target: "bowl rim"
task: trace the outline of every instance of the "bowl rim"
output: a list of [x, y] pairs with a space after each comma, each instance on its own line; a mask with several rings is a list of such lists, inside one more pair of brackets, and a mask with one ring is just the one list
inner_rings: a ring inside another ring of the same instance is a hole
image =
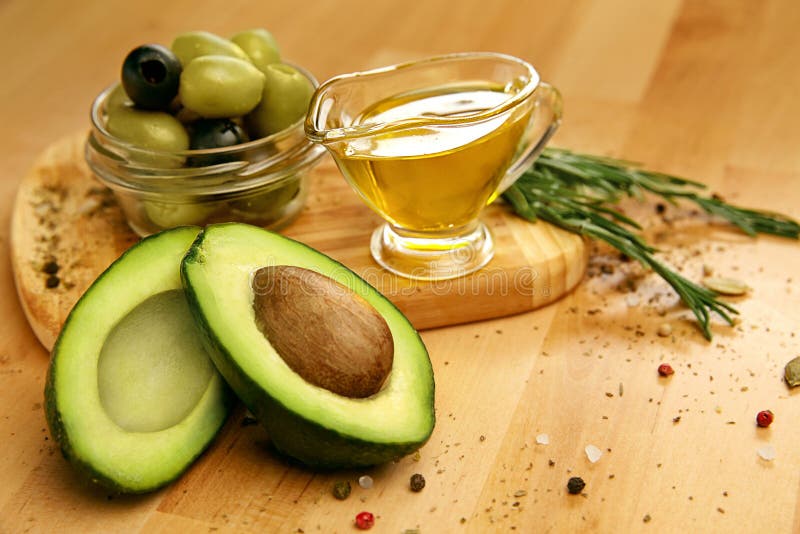
[[[93, 100], [90, 109], [90, 118], [92, 129], [91, 135], [98, 135], [104, 141], [110, 142], [119, 147], [142, 155], [186, 157], [193, 157], [217, 155], [229, 155], [260, 148], [266, 145], [274, 144], [297, 134], [300, 139], [296, 145], [313, 144], [305, 137], [304, 130], [305, 114], [291, 125], [284, 129], [271, 135], [230, 146], [206, 149], [190, 149], [178, 151], [145, 148], [121, 139], [110, 133], [105, 126], [105, 121], [101, 118], [108, 98], [115, 89], [121, 86], [121, 82], [116, 81], [103, 89]], [[310, 81], [315, 91], [319, 84], [317, 79], [306, 69], [294, 63], [287, 61], [279, 62], [288, 65], [296, 69]]]

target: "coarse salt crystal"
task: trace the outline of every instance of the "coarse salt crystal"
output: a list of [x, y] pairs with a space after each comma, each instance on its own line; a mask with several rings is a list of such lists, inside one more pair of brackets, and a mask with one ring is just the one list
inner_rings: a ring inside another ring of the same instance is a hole
[[757, 453], [759, 457], [766, 461], [770, 461], [774, 460], [776, 456], [776, 452], [773, 446], [768, 444], [758, 449]]
[[630, 307], [635, 307], [639, 305], [640, 303], [640, 297], [634, 294], [630, 294], [626, 296], [625, 301], [626, 299], [626, 304]]
[[542, 445], [548, 445], [549, 443], [549, 435], [544, 433], [543, 433], [536, 436], [536, 443]]
[[360, 487], [364, 489], [368, 489], [372, 488], [373, 484], [373, 478], [367, 475], [363, 476], [359, 477], [358, 482]]
[[585, 452], [589, 461], [592, 463], [596, 463], [601, 457], [603, 453], [599, 448], [595, 446], [590, 444], [585, 447]]

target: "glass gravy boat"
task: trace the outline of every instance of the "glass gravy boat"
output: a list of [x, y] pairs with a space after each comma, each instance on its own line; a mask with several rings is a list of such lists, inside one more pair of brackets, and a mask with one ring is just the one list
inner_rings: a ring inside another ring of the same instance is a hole
[[533, 67], [523, 60], [503, 54], [480, 52], [453, 54], [335, 77], [322, 84], [313, 95], [305, 125], [307, 138], [328, 148], [346, 180], [371, 208], [386, 221], [372, 235], [371, 252], [377, 263], [395, 274], [414, 279], [435, 280], [454, 278], [476, 271], [488, 263], [493, 256], [494, 244], [488, 228], [479, 220], [480, 211], [511, 185], [538, 156], [561, 121], [561, 99], [556, 89], [541, 81]]

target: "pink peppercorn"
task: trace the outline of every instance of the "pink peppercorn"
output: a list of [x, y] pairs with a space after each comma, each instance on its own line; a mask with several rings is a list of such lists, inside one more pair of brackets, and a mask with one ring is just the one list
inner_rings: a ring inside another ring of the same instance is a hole
[[756, 419], [757, 425], [760, 427], [765, 428], [770, 426], [774, 419], [774, 414], [769, 410], [763, 410], [758, 413]]
[[669, 376], [675, 373], [672, 367], [668, 364], [665, 363], [658, 366], [658, 374], [663, 377]]
[[363, 511], [356, 515], [355, 522], [357, 527], [362, 530], [366, 530], [370, 529], [374, 525], [375, 519], [373, 514], [367, 511]]

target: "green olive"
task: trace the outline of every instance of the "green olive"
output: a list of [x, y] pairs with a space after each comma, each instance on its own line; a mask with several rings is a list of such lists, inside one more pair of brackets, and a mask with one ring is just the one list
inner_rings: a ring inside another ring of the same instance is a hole
[[108, 110], [119, 108], [129, 108], [134, 105], [128, 96], [121, 84], [117, 84], [105, 100], [105, 109]]
[[232, 202], [231, 207], [240, 215], [252, 220], [274, 220], [280, 217], [282, 211], [286, 204], [296, 197], [299, 191], [300, 185], [299, 179], [294, 179], [279, 187], [269, 191], [249, 196]]
[[261, 99], [264, 81], [264, 75], [249, 62], [231, 57], [225, 56], [210, 55], [196, 58], [185, 67], [181, 76], [179, 92], [180, 99], [185, 107], [205, 118], [229, 118], [244, 115], [254, 109]]
[[175, 38], [170, 48], [178, 58], [182, 66], [185, 67], [194, 59], [198, 57], [210, 55], [220, 55], [234, 57], [242, 60], [249, 61], [247, 54], [238, 46], [234, 43], [230, 41], [212, 33], [204, 31], [194, 31], [184, 33]]
[[148, 219], [160, 229], [165, 229], [185, 225], [196, 225], [204, 223], [209, 216], [215, 211], [216, 206], [211, 206], [187, 203], [182, 204], [149, 200], [143, 200], [142, 204]]
[[[106, 128], [111, 135], [135, 146], [142, 149], [171, 152], [188, 150], [189, 146], [189, 136], [181, 122], [171, 115], [165, 112], [140, 110], [132, 107], [116, 106], [107, 110], [108, 116], [106, 123]], [[130, 157], [140, 163], [145, 163], [156, 167], [171, 168], [180, 167], [184, 162], [183, 157], [166, 154], [134, 154]]]
[[276, 63], [267, 66], [264, 71], [265, 79], [261, 102], [244, 120], [252, 138], [264, 137], [282, 130], [290, 126], [305, 116], [314, 88], [312, 82], [298, 70], [291, 66], [280, 63]]
[[263, 28], [247, 30], [238, 33], [231, 38], [231, 41], [240, 47], [247, 55], [255, 66], [263, 72], [267, 66], [280, 61], [280, 52], [276, 41], [270, 32], [264, 29]]

